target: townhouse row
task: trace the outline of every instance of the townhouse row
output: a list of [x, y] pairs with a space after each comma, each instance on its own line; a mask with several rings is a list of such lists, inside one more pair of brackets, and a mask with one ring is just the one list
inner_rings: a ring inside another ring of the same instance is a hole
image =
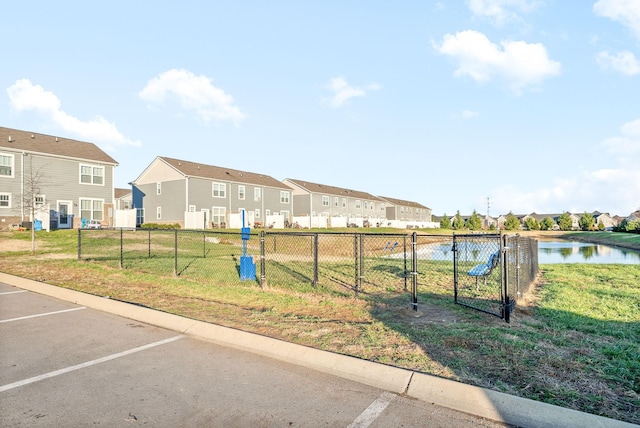
[[431, 209], [418, 203], [390, 197], [375, 196], [365, 192], [293, 179], [278, 180], [268, 175], [159, 156], [136, 178], [130, 182], [131, 189], [115, 188], [114, 177], [118, 162], [92, 143], [13, 129], [0, 127], [0, 228], [5, 229], [39, 220], [48, 228], [78, 228], [95, 219], [106, 227], [123, 227], [138, 226], [144, 223], [175, 223], [187, 228], [241, 227], [246, 226], [275, 228], [292, 227], [346, 227], [350, 226], [437, 227], [431, 220]]

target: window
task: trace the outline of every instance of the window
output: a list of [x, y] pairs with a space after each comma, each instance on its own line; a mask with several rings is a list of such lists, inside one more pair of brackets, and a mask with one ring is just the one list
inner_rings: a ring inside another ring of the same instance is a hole
[[334, 206], [337, 207], [339, 206], [339, 199], [338, 197], [334, 197]]
[[267, 216], [267, 217], [271, 215], [271, 213], [269, 209], [266, 209], [265, 212], [265, 216]]
[[161, 184], [162, 184], [161, 182], [157, 182], [156, 185], [156, 193], [157, 195], [161, 195], [161, 186], [162, 188]]
[[346, 206], [346, 198], [342, 198], [342, 208], [345, 208]]
[[329, 196], [323, 195], [322, 198], [322, 206], [329, 206], [330, 200]]
[[288, 204], [290, 200], [290, 192], [288, 191], [280, 191], [280, 202], [282, 203], [286, 203]]
[[196, 206], [194, 205], [189, 205], [188, 207], [188, 211], [191, 212], [196, 212]]
[[104, 185], [104, 167], [93, 166], [89, 165], [80, 165], [80, 182], [84, 184]]
[[212, 207], [212, 222], [219, 225], [223, 223], [226, 223], [226, 208], [224, 207], [214, 207], [216, 206]]
[[260, 217], [260, 213], [261, 215], [260, 209], [255, 209], [254, 214], [255, 219], [259, 219]]
[[356, 200], [355, 203], [355, 207], [356, 209], [360, 209], [361, 207], [361, 202], [360, 200]]
[[161, 220], [162, 216], [161, 210], [161, 206], [158, 206], [156, 209], [156, 218], [157, 220]]
[[11, 194], [9, 193], [0, 193], [0, 208], [11, 208]]
[[261, 188], [256, 187], [255, 189], [254, 187], [254, 201], [260, 201], [261, 199]]
[[81, 218], [89, 220], [96, 220], [103, 221], [103, 207], [104, 201], [101, 199], [80, 199], [80, 214]]
[[238, 199], [240, 200], [244, 200], [245, 198], [245, 186], [243, 185], [239, 185], [238, 188]]
[[368, 201], [364, 201], [364, 208], [365, 210], [368, 209]]
[[213, 184], [212, 182], [212, 196], [215, 197], [222, 198], [226, 198], [226, 184], [224, 183], [218, 183], [214, 182]]
[[0, 154], [0, 176], [13, 177], [14, 171], [13, 165], [14, 157], [13, 155], [6, 155]]

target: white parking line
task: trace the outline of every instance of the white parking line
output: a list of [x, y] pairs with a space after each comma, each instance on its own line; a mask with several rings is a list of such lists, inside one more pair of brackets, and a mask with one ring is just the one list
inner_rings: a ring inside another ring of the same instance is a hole
[[75, 308], [64, 310], [33, 315], [16, 318], [8, 319], [4, 320], [0, 320], [0, 323], [12, 322], [15, 321], [33, 318], [38, 317], [51, 315], [69, 312], [78, 310], [85, 309], [85, 307], [77, 307], [79, 308]]
[[18, 291], [2, 292], [0, 292], [0, 295], [14, 294], [19, 293], [23, 293], [28, 291], [26, 290], [20, 290]]
[[381, 396], [367, 407], [347, 428], [366, 428], [374, 422], [377, 418], [396, 397], [396, 395], [385, 391]]
[[23, 386], [32, 383], [88, 367], [115, 359], [135, 353], [151, 348], [175, 341], [182, 338], [187, 337], [184, 335], [179, 335], [156, 342], [104, 357], [51, 372], [20, 381], [1, 386], [0, 387], [0, 392], [4, 392], [8, 390]]

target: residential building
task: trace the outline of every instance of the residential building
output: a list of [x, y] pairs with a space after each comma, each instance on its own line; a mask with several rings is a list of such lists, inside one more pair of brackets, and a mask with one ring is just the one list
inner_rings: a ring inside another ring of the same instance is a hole
[[129, 188], [114, 188], [114, 203], [115, 209], [122, 210], [131, 209], [133, 208], [132, 195], [132, 190]]
[[416, 202], [409, 201], [383, 196], [379, 196], [379, 198], [387, 203], [386, 208], [386, 216], [387, 220], [398, 220], [412, 222], [412, 221], [421, 222], [432, 222], [432, 214], [431, 209]]
[[[314, 217], [319, 216], [336, 219], [334, 223], [340, 218], [345, 219], [345, 225], [352, 222], [348, 219], [366, 220], [373, 219], [386, 219], [387, 202], [366, 192], [310, 182], [308, 181], [288, 178], [282, 181], [292, 189], [294, 216], [307, 216]], [[329, 224], [329, 227], [337, 227], [334, 225]]]
[[119, 164], [95, 144], [66, 138], [7, 128], [0, 126], [0, 228], [8, 228], [17, 224], [39, 220], [47, 223], [45, 228], [68, 228], [81, 227], [81, 223], [96, 220], [108, 226], [108, 211], [113, 208], [115, 167]]
[[192, 227], [198, 228], [221, 227], [235, 227], [230, 220], [246, 215], [246, 223], [255, 227], [264, 226], [268, 216], [278, 215], [289, 221], [293, 210], [292, 189], [285, 184], [267, 175], [165, 157], [156, 157], [146, 169], [132, 183], [132, 200], [134, 208], [139, 210], [138, 223], [176, 223], [188, 228], [187, 219], [191, 217], [188, 213], [200, 213], [203, 222]]

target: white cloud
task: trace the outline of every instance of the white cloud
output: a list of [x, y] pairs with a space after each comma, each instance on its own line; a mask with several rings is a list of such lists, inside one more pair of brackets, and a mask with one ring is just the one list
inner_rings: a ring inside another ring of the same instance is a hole
[[172, 69], [162, 73], [148, 81], [146, 86], [138, 94], [142, 99], [154, 103], [162, 103], [166, 100], [177, 101], [183, 109], [194, 111], [203, 120], [231, 121], [237, 124], [246, 117], [234, 103], [233, 97], [227, 94], [223, 90], [213, 86], [210, 79], [204, 75], [198, 76], [184, 69]]
[[594, 4], [593, 9], [595, 14], [614, 20], [619, 22], [631, 30], [639, 40], [640, 38], [640, 2], [637, 0], [599, 0]]
[[468, 0], [467, 3], [471, 11], [475, 16], [492, 19], [498, 25], [502, 25], [507, 22], [517, 22], [521, 21], [520, 13], [529, 13], [539, 6], [539, 1], [523, 0]]
[[468, 110], [463, 110], [461, 116], [464, 119], [470, 119], [474, 117], [479, 116], [479, 113], [474, 111]]
[[442, 54], [450, 56], [457, 60], [458, 66], [454, 73], [455, 76], [468, 76], [479, 82], [486, 82], [496, 77], [505, 80], [513, 93], [520, 94], [525, 88], [537, 86], [545, 79], [561, 73], [561, 63], [549, 59], [546, 49], [542, 44], [519, 41], [502, 41], [499, 46], [492, 42], [482, 33], [472, 30], [467, 30], [453, 34], [446, 34], [440, 45], [433, 43], [434, 48]]
[[612, 55], [605, 51], [598, 53], [596, 59], [599, 65], [603, 68], [610, 68], [630, 76], [640, 74], [640, 62], [632, 52], [626, 51], [619, 52], [614, 55]]
[[616, 215], [627, 215], [640, 207], [640, 136], [640, 118], [620, 126], [620, 135], [603, 141], [601, 146], [604, 150], [598, 150], [599, 156], [608, 157], [613, 167], [581, 172], [568, 177], [557, 178], [551, 187], [524, 192], [511, 186], [505, 186], [492, 191], [493, 196], [492, 200], [498, 212], [507, 212], [518, 206], [523, 214], [535, 212], [543, 214], [556, 212], [553, 207], [562, 207], [562, 211], [580, 212], [597, 210]]
[[356, 87], [352, 86], [342, 77], [337, 77], [331, 79], [324, 87], [334, 93], [328, 101], [330, 105], [335, 108], [341, 107], [350, 99], [356, 97], [365, 97], [368, 91], [376, 90], [380, 89], [380, 86], [376, 84], [371, 84], [364, 87]]
[[74, 134], [79, 138], [96, 143], [102, 143], [110, 146], [117, 145], [127, 145], [140, 146], [141, 142], [132, 140], [126, 137], [116, 128], [115, 124], [108, 122], [105, 118], [98, 116], [88, 121], [83, 121], [67, 113], [61, 109], [61, 103], [59, 99], [54, 93], [45, 90], [42, 86], [33, 84], [27, 79], [20, 79], [7, 89], [11, 107], [17, 111], [37, 111], [44, 115], [67, 132]]

